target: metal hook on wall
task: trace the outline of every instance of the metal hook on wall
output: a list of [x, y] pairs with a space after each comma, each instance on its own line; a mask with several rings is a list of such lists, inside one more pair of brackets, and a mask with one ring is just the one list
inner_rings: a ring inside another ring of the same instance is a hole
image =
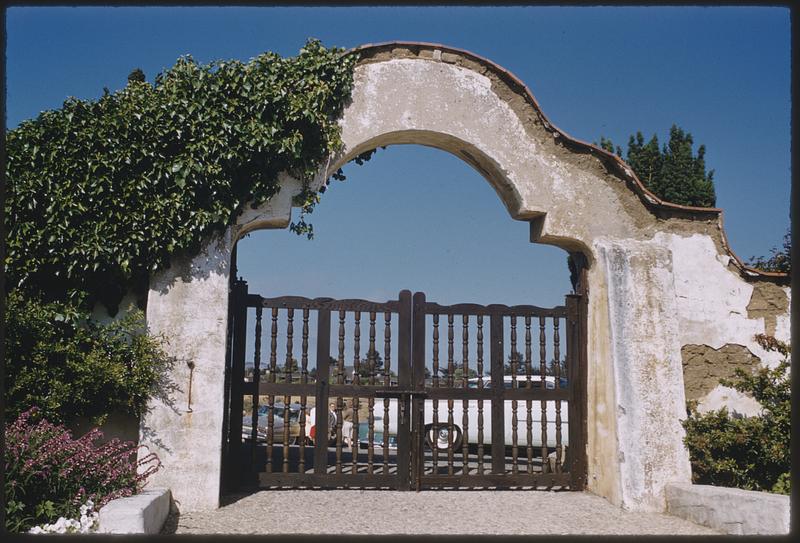
[[187, 365], [190, 370], [189, 380], [188, 393], [187, 414], [193, 412], [191, 406], [192, 396], [192, 388], [193, 372], [195, 365], [194, 361], [187, 361]]

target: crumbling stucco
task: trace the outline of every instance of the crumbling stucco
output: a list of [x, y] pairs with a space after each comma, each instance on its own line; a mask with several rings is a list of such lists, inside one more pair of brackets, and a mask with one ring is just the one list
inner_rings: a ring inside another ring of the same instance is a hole
[[719, 385], [720, 379], [729, 379], [735, 376], [735, 369], [750, 370], [761, 361], [743, 345], [727, 344], [717, 350], [706, 345], [688, 344], [681, 347], [681, 353], [684, 377], [684, 386], [687, 400], [701, 400]]
[[775, 336], [777, 321], [779, 317], [787, 314], [789, 307], [789, 302], [787, 292], [778, 285], [766, 282], [757, 282], [753, 284], [753, 290], [749, 304], [747, 306], [747, 313], [749, 318], [754, 319], [763, 318], [765, 323], [765, 334]]

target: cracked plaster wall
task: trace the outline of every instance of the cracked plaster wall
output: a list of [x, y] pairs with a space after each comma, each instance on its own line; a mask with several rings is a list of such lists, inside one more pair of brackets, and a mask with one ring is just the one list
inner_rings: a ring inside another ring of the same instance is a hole
[[714, 410], [724, 406], [741, 414], [752, 415], [760, 411], [757, 402], [733, 389], [718, 384], [719, 376], [732, 376], [733, 367], [752, 367], [760, 363], [772, 368], [782, 359], [778, 353], [765, 351], [754, 339], [755, 334], [766, 333], [786, 342], [790, 342], [790, 288], [762, 280], [747, 280], [730, 265], [730, 256], [721, 253], [710, 237], [697, 234], [689, 236], [659, 232], [653, 240], [668, 248], [675, 257], [674, 276], [679, 322], [679, 336], [688, 373], [685, 377], [696, 381], [685, 383], [690, 398], [698, 400], [700, 411]]

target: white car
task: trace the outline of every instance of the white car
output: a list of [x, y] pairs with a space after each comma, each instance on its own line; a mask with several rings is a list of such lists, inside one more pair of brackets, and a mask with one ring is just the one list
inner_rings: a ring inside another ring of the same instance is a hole
[[[424, 419], [427, 444], [439, 450], [446, 450], [450, 441], [448, 419], [448, 400], [444, 399], [437, 400], [425, 399], [424, 404]], [[464, 439], [463, 422], [463, 400], [457, 399], [453, 401], [453, 431], [452, 442], [454, 450], [460, 448]], [[532, 447], [542, 447], [542, 402], [534, 399], [531, 403], [531, 413]], [[467, 405], [467, 443], [478, 443], [478, 428], [479, 400], [470, 399]], [[521, 447], [527, 446], [528, 413], [526, 400], [517, 400], [517, 445]], [[557, 413], [555, 400], [547, 400], [545, 406], [547, 447], [553, 448], [556, 444], [556, 419]], [[483, 422], [483, 443], [490, 446], [492, 439], [491, 400], [485, 398], [482, 402]], [[504, 405], [505, 445], [513, 445], [513, 400], [506, 399]], [[561, 445], [568, 446], [568, 401], [560, 400]], [[397, 399], [390, 397], [389, 412], [389, 433], [397, 434], [397, 422], [395, 416], [398, 412]], [[545, 376], [545, 387], [552, 390], [556, 388], [554, 376]], [[375, 401], [374, 412], [376, 417], [383, 415], [383, 401]], [[525, 388], [527, 384], [526, 376], [519, 374], [516, 378], [518, 388]], [[542, 384], [541, 377], [531, 376], [531, 388], [540, 388]], [[512, 388], [513, 376], [504, 376], [504, 384], [507, 389]], [[434, 426], [433, 415], [434, 402], [438, 402], [437, 426]], [[478, 378], [468, 379], [468, 388], [478, 388]], [[483, 388], [491, 388], [490, 378], [483, 381]], [[562, 388], [567, 386], [566, 378], [560, 378]]]

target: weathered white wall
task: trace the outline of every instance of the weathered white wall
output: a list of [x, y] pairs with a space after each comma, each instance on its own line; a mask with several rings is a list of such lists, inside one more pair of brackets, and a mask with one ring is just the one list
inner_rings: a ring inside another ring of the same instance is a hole
[[[208, 241], [200, 254], [191, 259], [175, 260], [171, 267], [155, 275], [151, 281], [147, 311], [148, 324], [152, 332], [169, 337], [168, 352], [177, 359], [171, 377], [177, 387], [168, 400], [155, 398], [149, 402], [149, 409], [140, 424], [140, 443], [159, 456], [164, 467], [152, 476], [151, 485], [172, 489], [181, 510], [205, 509], [217, 506], [219, 497], [222, 435], [222, 408], [230, 261], [233, 239], [229, 231]], [[195, 366], [192, 375], [190, 406], [189, 397], [190, 360]], [[140, 449], [142, 455], [148, 451]]]
[[[694, 344], [719, 349], [728, 344], [744, 346], [766, 366], [773, 367], [783, 358], [779, 353], [767, 351], [753, 339], [756, 334], [769, 333], [764, 317], [754, 317], [749, 314], [748, 308], [754, 293], [754, 283], [746, 281], [741, 274], [730, 267], [730, 255], [721, 254], [710, 237], [698, 234], [687, 236], [661, 232], [654, 235], [654, 242], [668, 249], [673, 255], [679, 341], [681, 345]], [[730, 410], [747, 415], [756, 414], [761, 408], [755, 400], [731, 388], [718, 385], [699, 402], [699, 411], [709, 411], [725, 406]], [[784, 313], [775, 315], [775, 338], [786, 342], [790, 341], [790, 324], [789, 303]], [[791, 298], [790, 287], [781, 287], [790, 303]]]
[[[764, 355], [751, 336], [765, 329], [764, 318], [747, 317], [750, 284], [730, 265], [718, 231], [720, 220], [713, 212], [673, 211], [637, 188], [626, 165], [614, 171], [603, 152], [567, 138], [550, 124], [533, 100], [489, 61], [438, 46], [396, 46], [366, 48], [356, 69], [352, 98], [341, 119], [343, 150], [326, 162], [314, 181], [317, 189], [333, 171], [356, 155], [381, 145], [420, 144], [440, 148], [462, 158], [489, 181], [514, 219], [531, 221], [531, 240], [585, 253], [588, 263], [588, 489], [630, 510], [665, 510], [665, 485], [690, 482], [690, 471], [680, 421], [686, 415], [681, 348], [692, 341], [717, 347], [734, 341]], [[259, 210], [248, 209], [225, 234], [209, 241], [201, 254], [162, 272], [152, 280], [147, 312], [150, 329], [171, 336], [170, 352], [180, 359], [173, 378], [180, 386], [169, 403], [155, 400], [141, 427], [142, 439], [160, 455], [166, 469], [156, 475], [155, 485], [170, 487], [182, 510], [210, 509], [218, 506], [225, 346], [230, 256], [234, 241], [249, 230], [288, 227], [292, 196], [300, 190], [299, 182], [284, 176], [280, 193]], [[195, 361], [192, 395], [193, 413], [187, 413], [188, 361]], [[781, 337], [788, 337], [788, 310], [774, 324]], [[673, 218], [656, 217], [653, 206]]]
[[[141, 457], [151, 451], [157, 453], [165, 467], [151, 476], [151, 484], [171, 489], [181, 511], [212, 509], [218, 507], [220, 490], [224, 381], [231, 255], [236, 239], [257, 228], [284, 228], [288, 226], [291, 214], [291, 200], [300, 190], [300, 183], [284, 174], [280, 178], [282, 190], [268, 203], [255, 210], [247, 207], [235, 224], [224, 233], [209, 240], [196, 257], [173, 259], [172, 266], [151, 278], [147, 309], [147, 323], [152, 333], [161, 334], [170, 339], [166, 349], [176, 360], [171, 379], [177, 388], [170, 393], [169, 400], [153, 398], [140, 425], [140, 444], [148, 447], [139, 451]], [[190, 360], [195, 365], [191, 378], [191, 406], [189, 400]]]
[[606, 271], [611, 350], [609, 359], [614, 384], [617, 451], [615, 460], [619, 465], [620, 505], [626, 508], [660, 510], [665, 507], [663, 494], [666, 483], [691, 480], [691, 471], [688, 455], [681, 442], [684, 433], [679, 421], [685, 416], [685, 406], [678, 327], [673, 275], [673, 255], [668, 249], [651, 242], [597, 240], [595, 247], [599, 263]]

